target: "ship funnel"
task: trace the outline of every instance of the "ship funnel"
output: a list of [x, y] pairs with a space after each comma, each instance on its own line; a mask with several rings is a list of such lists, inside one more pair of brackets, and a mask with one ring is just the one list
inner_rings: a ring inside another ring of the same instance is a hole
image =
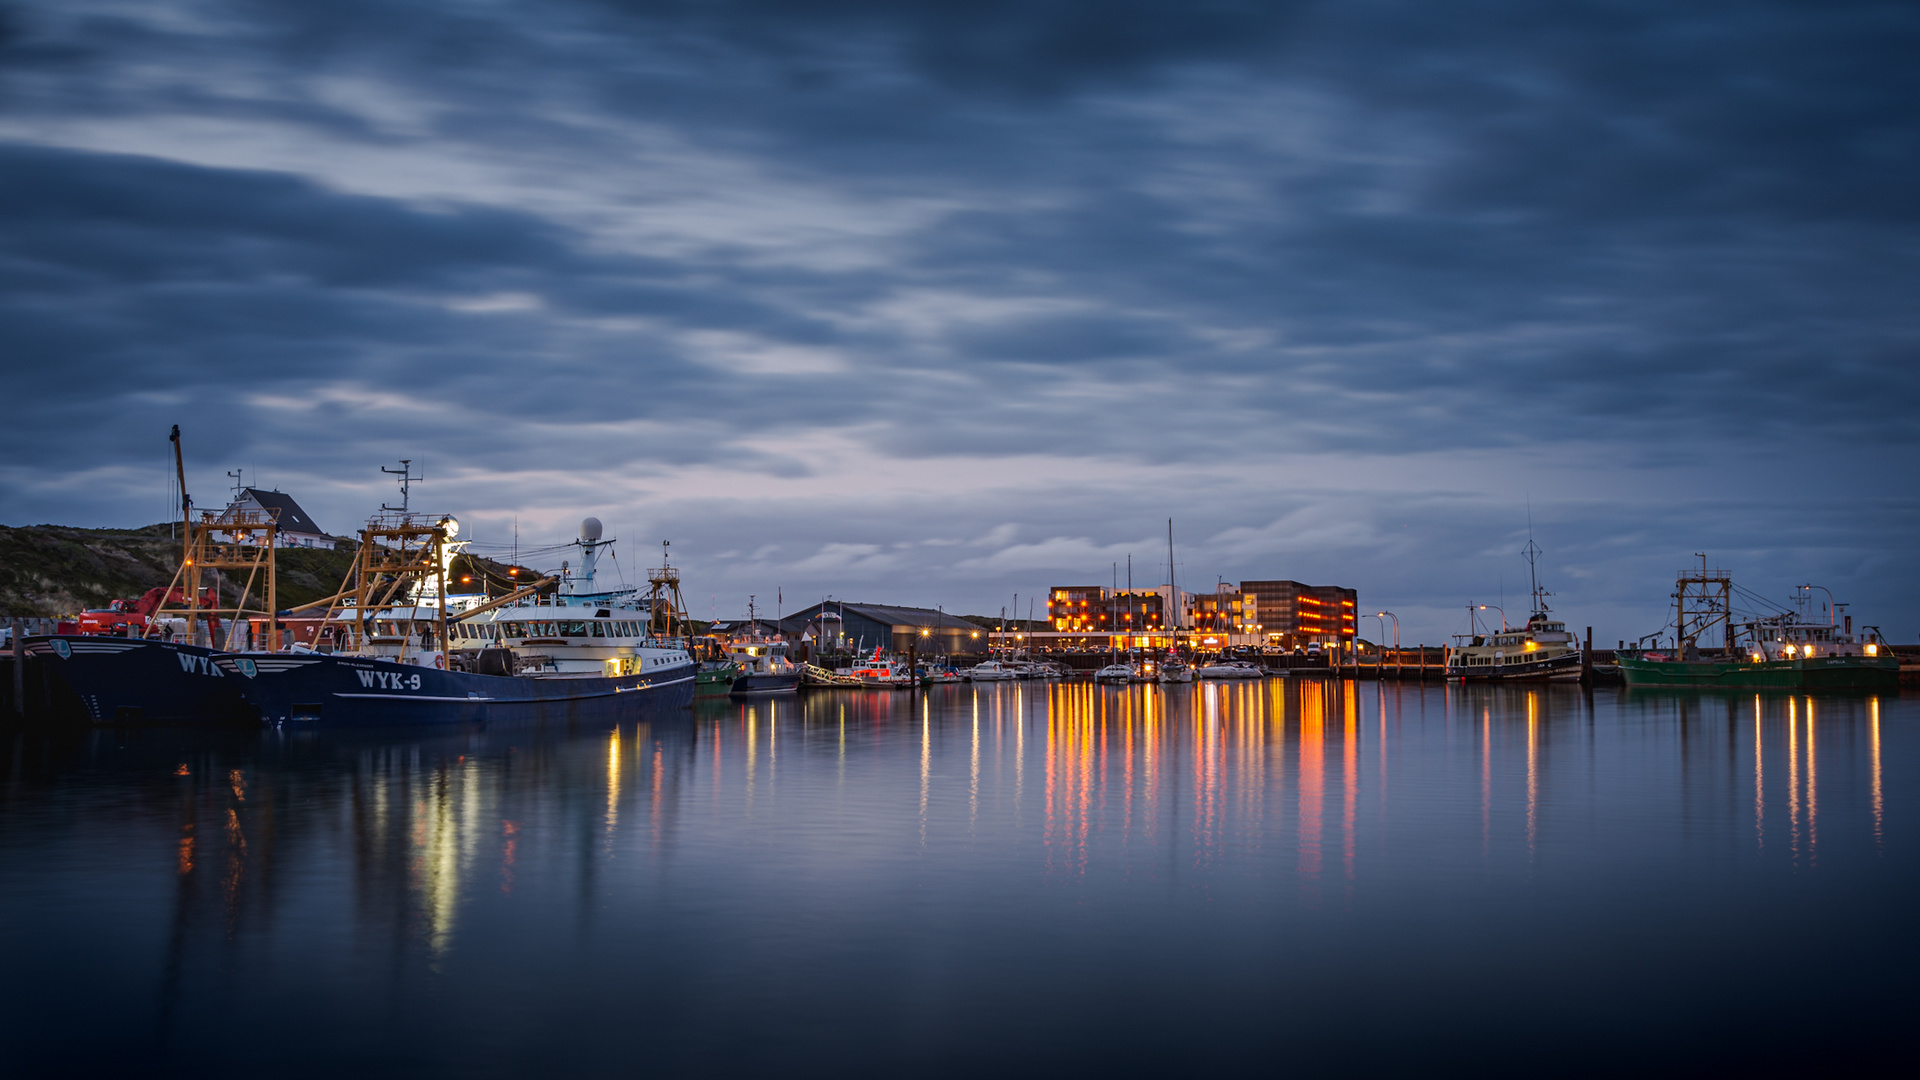
[[580, 527], [580, 538], [583, 542], [592, 543], [599, 541], [603, 534], [603, 526], [599, 519], [590, 516], [583, 520]]

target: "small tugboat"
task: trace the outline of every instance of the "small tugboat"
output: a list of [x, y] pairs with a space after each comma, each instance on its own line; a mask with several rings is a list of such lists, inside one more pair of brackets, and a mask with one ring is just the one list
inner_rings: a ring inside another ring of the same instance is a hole
[[[1683, 571], [1677, 578], [1674, 647], [1664, 650], [1635, 647], [1620, 654], [1617, 667], [1629, 687], [1757, 688], [1800, 689], [1892, 689], [1899, 684], [1899, 661], [1872, 626], [1856, 634], [1846, 604], [1833, 602], [1829, 592], [1824, 622], [1811, 612], [1814, 585], [1797, 587], [1793, 609], [1757, 616], [1743, 623], [1734, 622], [1733, 597], [1736, 590], [1725, 570], [1708, 570], [1704, 554], [1700, 569]], [[1708, 656], [1701, 645], [1717, 627], [1723, 635], [1724, 644]], [[1658, 639], [1658, 633], [1639, 640]]]
[[[1460, 635], [1468, 641], [1452, 650], [1447, 662], [1446, 677], [1466, 681], [1578, 681], [1582, 674], [1582, 652], [1573, 634], [1553, 616], [1545, 598], [1549, 595], [1539, 584], [1536, 563], [1539, 550], [1530, 538], [1524, 552], [1529, 564], [1533, 609], [1523, 629], [1507, 628], [1503, 614], [1501, 630], [1497, 633]], [[1469, 604], [1470, 624], [1477, 608]]]

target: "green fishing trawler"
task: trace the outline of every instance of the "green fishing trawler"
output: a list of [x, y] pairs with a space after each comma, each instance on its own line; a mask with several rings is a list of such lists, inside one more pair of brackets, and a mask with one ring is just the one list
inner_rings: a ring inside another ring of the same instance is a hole
[[[1812, 611], [1814, 585], [1797, 587], [1794, 608], [1735, 622], [1734, 595], [1737, 590], [1751, 600], [1760, 599], [1735, 588], [1725, 570], [1708, 570], [1704, 554], [1700, 569], [1683, 571], [1677, 579], [1674, 646], [1664, 649], [1636, 646], [1621, 652], [1616, 661], [1627, 686], [1720, 688], [1825, 689], [1893, 689], [1899, 684], [1899, 662], [1873, 626], [1855, 634], [1852, 616], [1828, 594], [1823, 620]], [[1703, 655], [1700, 643], [1716, 630], [1724, 634], [1724, 647], [1715, 655]]]
[[728, 695], [735, 680], [740, 673], [739, 667], [729, 659], [702, 659], [696, 673], [695, 698], [723, 697]]

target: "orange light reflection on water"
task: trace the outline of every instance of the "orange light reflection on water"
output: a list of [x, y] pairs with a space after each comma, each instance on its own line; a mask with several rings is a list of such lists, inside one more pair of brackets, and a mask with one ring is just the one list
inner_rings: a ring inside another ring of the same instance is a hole
[[1311, 885], [1321, 873], [1324, 791], [1324, 756], [1325, 690], [1322, 686], [1300, 689], [1300, 712], [1297, 759], [1298, 791], [1298, 871], [1303, 879], [1302, 888], [1317, 899], [1317, 888]]

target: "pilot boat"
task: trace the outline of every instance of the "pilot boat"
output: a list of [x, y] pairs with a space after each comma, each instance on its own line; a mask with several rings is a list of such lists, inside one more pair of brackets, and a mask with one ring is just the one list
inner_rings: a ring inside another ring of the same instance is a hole
[[860, 680], [863, 685], [885, 687], [908, 687], [913, 683], [913, 671], [903, 662], [895, 659], [883, 657], [877, 646], [872, 656], [851, 666], [846, 673]]

